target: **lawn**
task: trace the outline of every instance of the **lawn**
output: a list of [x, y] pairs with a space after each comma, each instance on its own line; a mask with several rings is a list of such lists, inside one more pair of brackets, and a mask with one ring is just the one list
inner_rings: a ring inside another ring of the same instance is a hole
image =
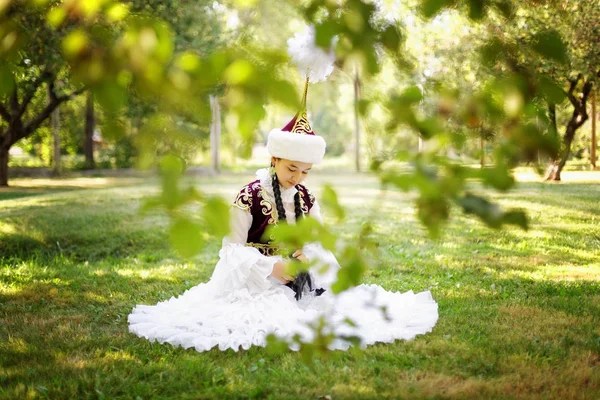
[[[308, 180], [317, 196], [324, 181], [333, 184], [349, 214], [345, 222], [334, 227], [341, 240], [353, 238], [364, 221], [373, 221], [379, 249], [364, 280], [392, 290], [431, 290], [439, 305], [439, 320], [433, 332], [410, 341], [331, 353], [307, 366], [296, 352], [275, 355], [262, 348], [239, 352], [214, 350], [203, 353], [150, 343], [127, 332], [127, 316], [135, 304], [155, 304], [210, 278], [220, 245], [220, 238], [208, 237], [205, 252], [191, 260], [183, 260], [168, 247], [166, 229], [169, 220], [159, 212], [141, 215], [138, 208], [145, 198], [158, 192], [156, 181], [148, 178], [76, 178], [68, 180], [14, 180], [10, 189], [0, 189], [0, 398], [276, 398], [398, 398], [599, 399], [600, 391], [600, 175], [567, 171], [562, 184], [522, 183], [510, 194], [489, 194], [504, 206], [526, 208], [532, 227], [526, 232], [513, 228], [496, 232], [453, 209], [453, 218], [440, 239], [430, 240], [415, 218], [412, 195], [390, 190], [382, 193], [376, 180], [368, 175], [317, 173]], [[206, 193], [223, 195], [232, 200], [237, 190], [251, 178], [249, 174], [231, 174], [219, 177], [190, 176], [189, 180]]]

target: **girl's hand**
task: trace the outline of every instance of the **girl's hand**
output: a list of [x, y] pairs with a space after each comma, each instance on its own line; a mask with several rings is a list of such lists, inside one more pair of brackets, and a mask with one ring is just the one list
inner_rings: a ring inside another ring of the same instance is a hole
[[296, 251], [292, 254], [292, 258], [293, 257], [299, 261], [306, 263], [308, 263], [308, 260], [306, 256], [304, 255], [302, 250], [301, 249]]
[[285, 284], [286, 283], [293, 280], [293, 277], [289, 275], [286, 271], [287, 267], [287, 263], [286, 263], [282, 261], [278, 261], [274, 264], [273, 268], [273, 272], [272, 270], [271, 276], [277, 279]]

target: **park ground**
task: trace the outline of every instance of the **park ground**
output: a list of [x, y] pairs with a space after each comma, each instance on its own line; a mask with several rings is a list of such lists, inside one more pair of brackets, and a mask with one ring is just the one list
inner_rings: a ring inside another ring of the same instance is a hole
[[[544, 184], [533, 174], [521, 172], [517, 188], [507, 193], [489, 192], [489, 196], [505, 207], [525, 208], [530, 219], [530, 229], [492, 230], [456, 209], [441, 238], [431, 240], [415, 217], [413, 195], [393, 190], [382, 192], [376, 179], [366, 174], [315, 172], [308, 182], [318, 196], [323, 182], [332, 183], [348, 213], [346, 220], [332, 227], [341, 240], [351, 240], [365, 221], [373, 222], [378, 249], [363, 280], [395, 291], [430, 290], [439, 304], [439, 320], [433, 331], [410, 342], [399, 342], [319, 356], [307, 365], [298, 353], [272, 354], [268, 349], [256, 348], [239, 352], [214, 350], [203, 353], [150, 343], [127, 332], [127, 315], [136, 304], [155, 304], [209, 279], [218, 256], [221, 239], [207, 235], [205, 250], [190, 261], [179, 257], [168, 245], [168, 217], [159, 211], [140, 214], [140, 204], [159, 190], [156, 179], [135, 177], [81, 177], [66, 179], [14, 179], [10, 188], [0, 189], [0, 398], [196, 398], [349, 399], [353, 398], [466, 399], [600, 399], [600, 172], [564, 172], [562, 184]], [[220, 176], [193, 175], [185, 179], [202, 191], [232, 199], [239, 188], [253, 177], [251, 173], [231, 173]], [[486, 194], [487, 190], [473, 183], [473, 191]]]

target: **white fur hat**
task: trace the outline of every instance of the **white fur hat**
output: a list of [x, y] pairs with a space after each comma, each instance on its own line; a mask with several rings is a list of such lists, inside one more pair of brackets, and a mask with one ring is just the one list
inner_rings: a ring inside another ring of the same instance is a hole
[[267, 148], [270, 154], [274, 157], [313, 164], [318, 164], [322, 162], [326, 148], [326, 143], [324, 139], [313, 132], [306, 116], [306, 110], [297, 115], [282, 129], [274, 129], [269, 133], [267, 143]]
[[307, 26], [305, 30], [288, 40], [288, 51], [292, 59], [305, 78], [305, 84], [301, 110], [283, 129], [274, 129], [268, 134], [267, 147], [270, 154], [274, 157], [307, 163], [318, 164], [322, 162], [326, 148], [326, 143], [324, 139], [313, 132], [307, 117], [306, 106], [306, 100], [309, 81], [314, 82], [324, 81], [332, 72], [335, 58], [332, 50], [325, 51], [315, 44], [315, 27]]

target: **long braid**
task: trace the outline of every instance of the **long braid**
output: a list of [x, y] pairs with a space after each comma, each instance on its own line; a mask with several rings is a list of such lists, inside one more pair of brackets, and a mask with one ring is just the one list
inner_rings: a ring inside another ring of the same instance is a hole
[[295, 194], [294, 198], [295, 210], [295, 214], [296, 222], [300, 222], [300, 218], [304, 217], [304, 214], [301, 207], [300, 200], [300, 191], [299, 191]]
[[278, 218], [280, 223], [285, 223], [287, 222], [285, 209], [283, 205], [278, 179], [276, 174], [272, 174], [272, 186], [276, 203], [276, 206], [278, 214]]
[[[295, 277], [293, 281], [288, 282], [287, 286], [294, 290], [296, 300], [300, 300], [304, 291], [305, 286], [308, 286], [308, 290], [312, 292], [312, 279], [308, 271], [302, 271]], [[278, 178], [276, 174], [273, 174], [272, 179], [272, 184], [279, 221], [279, 223], [287, 223], [285, 208], [282, 201]], [[301, 207], [300, 198], [300, 193], [299, 191], [294, 196], [295, 216], [297, 223], [304, 215]], [[323, 291], [323, 289], [317, 289], [317, 295], [320, 295]]]
[[[279, 222], [281, 223], [285, 223], [287, 222], [285, 209], [283, 205], [278, 179], [276, 174], [273, 174], [272, 179], [272, 185], [275, 199]], [[300, 192], [298, 191], [294, 197], [295, 212], [295, 216], [297, 223], [304, 215], [301, 207], [300, 198]]]

